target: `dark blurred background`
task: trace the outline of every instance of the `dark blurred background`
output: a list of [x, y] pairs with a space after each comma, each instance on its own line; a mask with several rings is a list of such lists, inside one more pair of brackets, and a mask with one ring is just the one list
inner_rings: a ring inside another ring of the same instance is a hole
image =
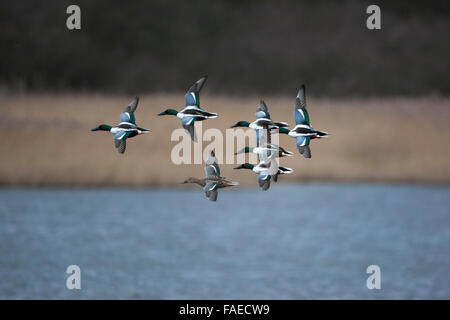
[[[161, 92], [179, 92], [204, 73], [215, 75], [207, 82], [210, 92], [238, 95], [259, 94], [283, 94], [295, 92], [301, 81], [309, 84], [311, 94], [317, 96], [383, 96], [400, 95], [419, 96], [431, 94], [448, 95], [450, 91], [449, 70], [450, 43], [448, 39], [450, 6], [449, 1], [299, 1], [131, 1], [4, 1], [0, 2], [0, 85], [9, 90], [44, 91], [90, 91], [110, 93]], [[366, 7], [374, 3], [381, 7], [382, 30], [373, 31], [366, 29]], [[81, 7], [81, 31], [69, 31], [66, 27], [66, 7], [74, 3]]]

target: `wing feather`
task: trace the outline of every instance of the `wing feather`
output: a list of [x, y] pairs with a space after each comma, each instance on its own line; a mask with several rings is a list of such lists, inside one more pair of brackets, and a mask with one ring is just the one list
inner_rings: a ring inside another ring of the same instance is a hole
[[216, 182], [208, 182], [205, 186], [204, 188], [205, 194], [208, 199], [212, 201], [216, 201], [218, 196], [218, 191], [217, 193], [218, 185]]
[[194, 124], [196, 119], [196, 117], [185, 117], [181, 120], [183, 128], [188, 132], [191, 138], [194, 142], [197, 142], [197, 138], [195, 132], [195, 128]]
[[263, 191], [265, 191], [269, 189], [270, 185], [270, 180], [271, 176], [267, 174], [259, 174], [258, 179], [259, 186], [261, 187]]
[[115, 146], [117, 149], [119, 153], [123, 154], [125, 152], [126, 148], [126, 139], [122, 139], [124, 140], [114, 140], [115, 142]]
[[260, 104], [257, 108], [255, 114], [256, 118], [265, 118], [270, 119], [270, 115], [268, 111], [268, 107], [267, 106], [263, 100], [262, 101], [261, 99]]
[[125, 108], [124, 112], [133, 113], [134, 113], [138, 105], [139, 101], [139, 97], [137, 95], [134, 100]]
[[306, 92], [305, 85], [302, 85], [297, 95], [295, 103], [294, 112], [294, 117], [297, 125], [298, 124], [305, 124], [310, 125], [310, 120], [308, 112], [306, 108]]
[[296, 137], [296, 145], [301, 155], [306, 158], [311, 158], [311, 151], [309, 145], [310, 141], [310, 137], [301, 136], [297, 136], [299, 137]]
[[192, 86], [188, 91], [185, 96], [186, 102], [186, 106], [196, 106], [200, 107], [200, 99], [199, 94], [203, 86], [207, 79], [207, 75], [205, 75], [196, 82]]

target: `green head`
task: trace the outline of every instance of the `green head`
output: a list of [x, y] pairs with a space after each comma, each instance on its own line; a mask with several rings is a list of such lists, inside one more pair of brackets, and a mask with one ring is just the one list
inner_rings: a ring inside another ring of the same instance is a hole
[[250, 123], [246, 121], [240, 121], [238, 122], [232, 126], [231, 127], [231, 128], [240, 127], [249, 127]]
[[239, 166], [234, 168], [235, 169], [248, 169], [253, 170], [254, 166], [254, 165], [247, 163], [245, 163]]
[[253, 148], [251, 147], [246, 146], [246, 147], [235, 153], [235, 155], [245, 153], [249, 153], [253, 152]]
[[104, 124], [102, 124], [97, 127], [90, 130], [92, 131], [110, 131], [112, 127], [108, 125]]
[[168, 109], [158, 114], [158, 116], [169, 115], [175, 115], [175, 116], [179, 113], [176, 110], [172, 109]]

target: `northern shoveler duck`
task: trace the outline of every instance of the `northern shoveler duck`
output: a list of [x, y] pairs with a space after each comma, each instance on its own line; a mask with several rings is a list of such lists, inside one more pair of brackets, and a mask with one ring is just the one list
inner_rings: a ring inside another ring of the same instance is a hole
[[291, 156], [294, 154], [291, 152], [286, 150], [280, 146], [272, 144], [265, 144], [265, 145], [257, 147], [248, 147], [248, 146], [235, 153], [235, 155], [245, 153], [252, 153], [260, 155], [265, 155], [269, 154], [269, 157], [273, 155], [277, 157]]
[[311, 158], [310, 140], [324, 138], [328, 136], [328, 133], [312, 129], [310, 122], [310, 118], [306, 108], [306, 94], [305, 85], [302, 85], [297, 95], [294, 108], [294, 117], [296, 122], [296, 126], [291, 130], [288, 133], [289, 136], [296, 138], [296, 145], [301, 155], [306, 158]]
[[113, 127], [113, 126], [102, 124], [95, 128], [91, 129], [91, 131], [108, 131], [114, 134], [114, 138], [115, 146], [119, 153], [124, 154], [126, 147], [126, 139], [131, 138], [138, 135], [150, 132], [150, 130], [141, 128], [136, 125], [134, 113], [138, 105], [139, 101], [139, 97], [135, 97], [135, 99], [128, 105], [124, 111], [120, 116], [120, 121], [119, 125]]
[[194, 183], [202, 186], [204, 191], [207, 198], [212, 201], [216, 201], [218, 196], [218, 189], [223, 188], [235, 186], [239, 185], [239, 183], [228, 180], [220, 175], [220, 170], [213, 150], [206, 161], [205, 170], [206, 177], [202, 179], [191, 177], [182, 182], [182, 184], [190, 183]]
[[[241, 127], [248, 127], [254, 129], [256, 132], [256, 144], [257, 148], [265, 146], [271, 143], [271, 134], [273, 129], [284, 128], [288, 126], [288, 124], [284, 122], [276, 122], [271, 119], [267, 106], [263, 100], [261, 100], [259, 105], [256, 110], [255, 115], [257, 119], [254, 122], [250, 123], [246, 121], [239, 121], [230, 128]], [[256, 153], [257, 153], [260, 161], [265, 161], [270, 156], [271, 152], [267, 151], [266, 153], [260, 152], [259, 153], [260, 149], [256, 149]]]
[[277, 183], [278, 169], [278, 162], [270, 159], [280, 156], [284, 156], [292, 153], [285, 150], [278, 146], [271, 144], [271, 137], [272, 129], [284, 128], [288, 126], [288, 124], [284, 122], [276, 122], [271, 119], [266, 103], [262, 99], [255, 112], [256, 120], [252, 123], [245, 121], [240, 121], [231, 127], [248, 127], [254, 129], [256, 132], [256, 148], [251, 149], [247, 147], [237, 153], [248, 152], [252, 152], [258, 154], [259, 164], [255, 170], [259, 170], [264, 163], [271, 167], [271, 172], [267, 175], [263, 173], [259, 175], [258, 180], [260, 185], [263, 190], [267, 190], [270, 186], [270, 180], [272, 176]]
[[258, 183], [264, 192], [269, 189], [270, 185], [271, 178], [273, 175], [275, 183], [279, 174], [288, 174], [294, 171], [290, 168], [278, 166], [275, 160], [272, 160], [267, 162], [260, 162], [257, 166], [247, 163], [245, 163], [233, 169], [248, 169], [258, 174]]
[[284, 122], [276, 122], [271, 119], [268, 110], [267, 106], [263, 100], [261, 100], [259, 105], [255, 113], [257, 119], [251, 123], [244, 121], [239, 121], [230, 128], [241, 127], [248, 127], [255, 130], [262, 129], [268, 129], [270, 130], [284, 127], [288, 127], [288, 124]]
[[182, 111], [178, 112], [173, 109], [168, 109], [158, 114], [158, 116], [169, 115], [174, 115], [181, 119], [182, 125], [185, 130], [189, 133], [193, 141], [197, 141], [194, 125], [195, 121], [202, 121], [211, 118], [216, 118], [218, 115], [215, 113], [211, 113], [206, 111], [200, 107], [200, 101], [199, 94], [207, 78], [207, 75], [205, 75], [194, 84], [188, 91], [185, 96], [186, 103], [186, 107]]

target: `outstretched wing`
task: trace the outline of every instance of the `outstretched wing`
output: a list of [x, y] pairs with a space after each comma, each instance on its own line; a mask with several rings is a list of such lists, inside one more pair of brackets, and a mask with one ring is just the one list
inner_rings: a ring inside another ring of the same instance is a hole
[[123, 112], [120, 116], [120, 120], [121, 124], [123, 122], [131, 123], [131, 124], [135, 125], [135, 118], [134, 113], [128, 112]]
[[126, 107], [124, 111], [120, 116], [120, 122], [128, 122], [134, 124], [135, 124], [135, 118], [134, 113], [138, 105], [139, 101], [139, 97], [135, 97], [135, 99]]
[[275, 183], [277, 183], [278, 175], [278, 173], [277, 173], [273, 175], [272, 176], [272, 177]]
[[297, 125], [298, 124], [305, 124], [310, 125], [310, 120], [309, 115], [306, 109], [306, 94], [305, 87], [306, 86], [302, 85], [298, 93], [296, 98], [294, 112], [294, 117]]
[[268, 158], [269, 163], [268, 164], [268, 173], [271, 175], [275, 175], [278, 171], [279, 170], [279, 166], [277, 160], [273, 158], [275, 154], [272, 155], [272, 156]]
[[264, 191], [268, 190], [270, 186], [270, 182], [271, 176], [267, 174], [262, 174], [262, 173], [258, 175], [258, 183], [259, 185], [262, 189]]
[[310, 141], [310, 137], [308, 136], [299, 136], [297, 137], [296, 138], [296, 145], [301, 155], [306, 158], [311, 158], [311, 151], [309, 145]]
[[200, 103], [199, 94], [203, 86], [207, 79], [207, 74], [200, 79], [190, 88], [185, 96], [186, 102], [186, 106], [195, 106], [200, 107]]
[[216, 201], [218, 196], [218, 188], [219, 184], [215, 182], [208, 182], [205, 186], [204, 188], [205, 194], [208, 199], [212, 201]]
[[256, 118], [265, 118], [270, 119], [270, 114], [269, 114], [267, 106], [263, 100], [262, 101], [261, 99], [260, 104], [256, 110], [255, 114]]
[[126, 146], [126, 137], [127, 133], [126, 131], [123, 131], [119, 132], [115, 135], [114, 140], [115, 146], [119, 153], [123, 154], [125, 152]]
[[194, 142], [197, 142], [197, 138], [196, 137], [194, 123], [196, 119], [196, 117], [186, 117], [186, 116], [181, 120], [183, 128], [190, 134], [191, 138]]
[[205, 172], [206, 176], [211, 176], [211, 175], [220, 177], [221, 173], [220, 174], [220, 169], [217, 163], [217, 160], [213, 151], [212, 151], [207, 160], [206, 159]]
[[131, 130], [133, 131], [120, 131], [115, 134], [114, 138], [115, 146], [118, 150], [119, 153], [124, 153], [126, 148], [126, 140], [127, 138], [135, 136], [137, 134], [136, 130]]
[[132, 113], [135, 112], [136, 109], [138, 105], [139, 101], [139, 97], [137, 95], [134, 100], [125, 108], [124, 112], [128, 112]]

